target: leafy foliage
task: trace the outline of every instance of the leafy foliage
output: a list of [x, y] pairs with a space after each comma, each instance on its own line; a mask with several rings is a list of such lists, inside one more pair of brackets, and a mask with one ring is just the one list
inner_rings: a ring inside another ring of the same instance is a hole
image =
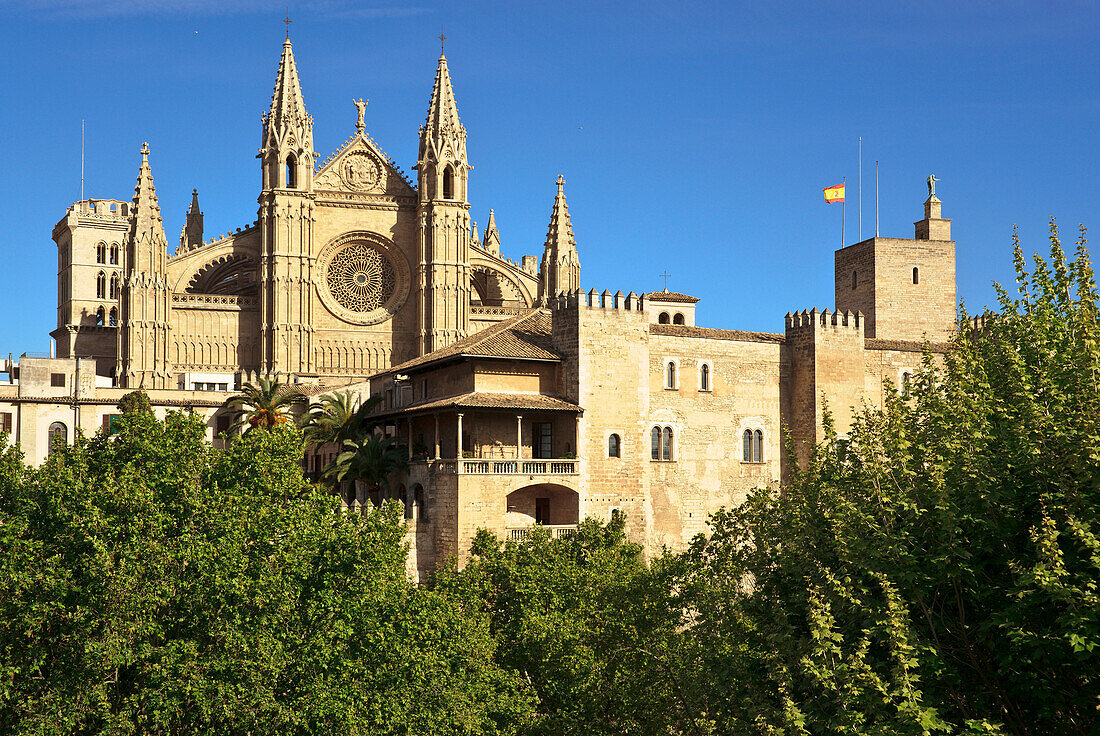
[[40, 469], [28, 469], [10, 446], [0, 452], [0, 731], [7, 733], [405, 734], [512, 733], [531, 710], [525, 686], [493, 662], [494, 645], [485, 617], [472, 616], [450, 596], [412, 587], [404, 575], [403, 525], [392, 507], [354, 516], [341, 511], [335, 498], [304, 483], [299, 466], [301, 439], [293, 423], [248, 433], [224, 452], [213, 452], [203, 440], [203, 424], [191, 414], [173, 413], [160, 423], [131, 396], [115, 437], [101, 435], [54, 454]]
[[843, 442], [832, 432], [782, 494], [758, 492], [741, 507], [715, 516], [713, 537], [697, 540], [682, 564], [679, 596], [694, 621], [685, 669], [718, 733], [890, 734], [958, 733], [1085, 734], [1100, 730], [1100, 541], [1100, 346], [1096, 290], [1082, 232], [1073, 260], [1067, 261], [1052, 221], [1049, 262], [1037, 256], [1030, 274], [1016, 242], [1017, 293], [1000, 292], [1000, 311], [975, 332], [962, 312], [959, 333], [941, 368], [928, 355], [907, 400], [894, 396], [881, 411], [866, 411]]
[[594, 520], [583, 521], [575, 535], [556, 539], [537, 525], [527, 539], [503, 544], [489, 532], [480, 531], [473, 545], [474, 557], [462, 572], [449, 571], [437, 576], [436, 588], [455, 595], [489, 616], [492, 635], [498, 641], [497, 660], [501, 666], [520, 675], [533, 686], [538, 698], [536, 716], [524, 734], [668, 734], [684, 712], [673, 676], [672, 654], [677, 622], [659, 578], [648, 570], [637, 545], [626, 542], [621, 518], [605, 526]]

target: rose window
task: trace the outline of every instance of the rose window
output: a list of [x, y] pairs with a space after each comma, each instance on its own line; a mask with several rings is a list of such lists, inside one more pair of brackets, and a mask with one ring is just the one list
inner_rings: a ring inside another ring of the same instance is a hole
[[351, 312], [366, 313], [385, 305], [393, 295], [395, 288], [395, 276], [393, 268], [386, 258], [375, 249], [361, 243], [353, 243], [344, 247], [333, 256], [328, 266], [326, 278], [329, 291], [340, 305]]

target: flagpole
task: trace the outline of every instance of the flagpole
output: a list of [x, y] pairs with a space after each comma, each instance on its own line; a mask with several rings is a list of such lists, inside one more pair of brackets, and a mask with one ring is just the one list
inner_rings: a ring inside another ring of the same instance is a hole
[[[846, 239], [845, 234], [845, 224], [846, 202], [846, 196], [842, 200], [842, 248], [844, 248]], [[846, 177], [842, 177], [842, 187], [846, 181]]]
[[858, 179], [858, 232], [859, 242], [862, 242], [862, 139], [860, 135], [859, 141], [858, 168], [859, 166]]
[[81, 185], [80, 200], [83, 201], [84, 197], [84, 182], [85, 160], [85, 122], [83, 118], [82, 121], [81, 157]]
[[875, 163], [876, 181], [876, 197], [875, 238], [879, 237], [879, 163], [877, 159]]

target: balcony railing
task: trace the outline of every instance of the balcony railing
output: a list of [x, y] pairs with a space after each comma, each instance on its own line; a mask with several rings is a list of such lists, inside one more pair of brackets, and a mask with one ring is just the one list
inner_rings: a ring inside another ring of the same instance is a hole
[[577, 461], [572, 459], [555, 459], [553, 460], [461, 460], [461, 473], [468, 474], [495, 475], [572, 475], [578, 472]]
[[[548, 530], [552, 538], [556, 539], [571, 536], [577, 531], [577, 524], [571, 524], [569, 525], [545, 525], [541, 528]], [[515, 541], [521, 541], [529, 537], [534, 529], [538, 527], [532, 526], [527, 526], [523, 527], [513, 528], [506, 529], [506, 538]]]

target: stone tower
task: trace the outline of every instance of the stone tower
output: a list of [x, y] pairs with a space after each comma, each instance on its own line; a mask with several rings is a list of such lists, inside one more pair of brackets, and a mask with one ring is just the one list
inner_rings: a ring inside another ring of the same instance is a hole
[[154, 389], [174, 387], [170, 366], [171, 289], [167, 273], [167, 242], [150, 166], [148, 144], [142, 144], [142, 159], [129, 218], [129, 230], [125, 245], [126, 253], [120, 300], [116, 378], [119, 385], [128, 388], [147, 388]]
[[444, 347], [466, 336], [469, 330], [470, 266], [470, 239], [471, 231], [467, 187], [469, 169], [466, 147], [466, 132], [459, 119], [445, 56], [441, 53], [426, 121], [420, 130], [418, 164], [418, 234], [419, 238], [418, 291], [418, 338], [420, 355]]
[[500, 255], [501, 245], [500, 235], [495, 220], [495, 214], [493, 209], [490, 209], [489, 219], [484, 234], [483, 241], [483, 246], [485, 250], [496, 255]]
[[262, 191], [259, 198], [261, 305], [261, 343], [260, 370], [267, 374], [312, 372], [313, 319], [311, 294], [314, 261], [312, 252], [315, 205], [313, 186], [314, 160], [312, 118], [306, 111], [290, 42], [288, 37], [284, 44], [270, 109], [263, 117], [262, 146], [258, 155], [262, 162]]
[[955, 242], [951, 240], [950, 220], [941, 219], [941, 201], [931, 194], [924, 204], [925, 219], [915, 222], [915, 239], [873, 237], [835, 252], [835, 304], [837, 312], [862, 312], [865, 318], [865, 336], [871, 338], [938, 342], [946, 340], [953, 331], [956, 313]]
[[557, 190], [545, 244], [540, 273], [540, 301], [545, 304], [553, 297], [563, 292], [571, 293], [579, 288], [579, 278], [580, 264], [564, 192], [564, 178], [559, 174], [557, 181]]

